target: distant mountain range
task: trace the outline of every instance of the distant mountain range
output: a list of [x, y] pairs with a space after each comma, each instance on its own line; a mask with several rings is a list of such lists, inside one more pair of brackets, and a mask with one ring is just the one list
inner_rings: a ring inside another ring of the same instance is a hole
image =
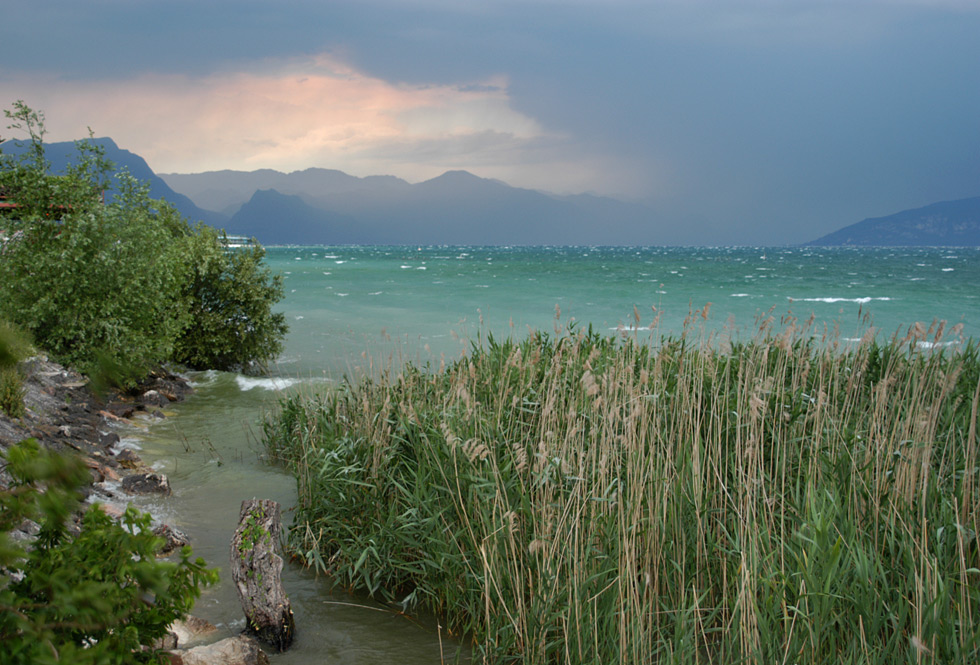
[[866, 219], [807, 243], [812, 246], [980, 246], [980, 197], [934, 203], [924, 207], [902, 211], [888, 216]]
[[[712, 240], [660, 216], [647, 206], [592, 195], [560, 196], [514, 187], [462, 171], [450, 171], [429, 181], [413, 184], [392, 176], [355, 177], [336, 170], [314, 168], [288, 173], [266, 169], [249, 172], [227, 170], [195, 174], [155, 174], [142, 157], [117, 146], [110, 138], [93, 139], [113, 162], [149, 184], [151, 196], [168, 200], [190, 221], [202, 221], [234, 235], [253, 236], [264, 244], [411, 244], [570, 245], [711, 245]], [[856, 223], [805, 244], [813, 246], [980, 246], [980, 197], [938, 203]], [[76, 155], [74, 142], [46, 144], [46, 153], [54, 171], [59, 173]], [[3, 153], [16, 154], [25, 150], [13, 140], [3, 144]]]
[[185, 194], [201, 206], [231, 215], [225, 227], [230, 234], [254, 235], [262, 243], [355, 244], [503, 244], [530, 245], [559, 244], [572, 245], [675, 244], [681, 239], [650, 208], [609, 198], [585, 195], [564, 197], [513, 187], [463, 171], [452, 171], [416, 185], [391, 176], [359, 178], [329, 169], [309, 169], [286, 174], [268, 170], [250, 172], [224, 171], [188, 175], [166, 174], [161, 176], [172, 188]]

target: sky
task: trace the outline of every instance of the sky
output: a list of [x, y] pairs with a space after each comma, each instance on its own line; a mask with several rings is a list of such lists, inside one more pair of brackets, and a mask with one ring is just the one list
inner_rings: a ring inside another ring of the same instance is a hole
[[[145, 158], [156, 173], [192, 173], [215, 170], [334, 168], [357, 176], [395, 175], [415, 183], [457, 168], [516, 186], [563, 194], [590, 193], [644, 202], [670, 223], [689, 229], [695, 243], [771, 245], [804, 242], [857, 221], [939, 201], [980, 195], [980, 0], [245, 0], [5, 0], [0, 32], [0, 107], [21, 100], [45, 113], [49, 142], [104, 135]], [[17, 138], [3, 123], [0, 137]]]

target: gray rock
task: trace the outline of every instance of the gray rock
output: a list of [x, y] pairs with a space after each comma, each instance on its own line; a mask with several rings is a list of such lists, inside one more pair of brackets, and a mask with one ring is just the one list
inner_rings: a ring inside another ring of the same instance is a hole
[[104, 433], [100, 433], [99, 441], [99, 445], [105, 448], [110, 448], [116, 445], [120, 442], [120, 438], [118, 434], [113, 432], [106, 432]]
[[125, 469], [134, 470], [139, 470], [145, 473], [149, 472], [149, 468], [136, 453], [128, 449], [123, 449], [115, 458], [118, 465]]
[[168, 525], [164, 524], [152, 530], [154, 534], [164, 539], [166, 543], [157, 556], [166, 556], [181, 548], [190, 544], [189, 538], [182, 532]]
[[171, 665], [269, 665], [269, 659], [259, 646], [255, 639], [244, 635], [233, 637], [225, 639], [210, 645], [200, 646], [185, 650], [169, 651]]
[[178, 620], [169, 626], [169, 631], [176, 636], [178, 645], [182, 647], [193, 643], [202, 641], [217, 632], [218, 628], [213, 624], [203, 619], [190, 615], [183, 620]]
[[122, 479], [122, 489], [131, 494], [155, 494], [171, 495], [171, 489], [168, 478], [164, 474], [152, 473], [142, 473], [130, 475]]
[[156, 649], [167, 650], [172, 650], [177, 648], [178, 644], [178, 637], [174, 632], [170, 631], [163, 636], [159, 638], [152, 643], [152, 647]]
[[152, 406], [163, 407], [168, 405], [170, 401], [167, 397], [156, 390], [148, 390], [142, 394], [140, 399], [143, 404], [147, 406]]

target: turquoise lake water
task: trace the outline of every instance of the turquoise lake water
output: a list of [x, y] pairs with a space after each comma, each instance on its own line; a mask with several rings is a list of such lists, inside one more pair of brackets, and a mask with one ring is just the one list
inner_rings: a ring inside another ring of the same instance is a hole
[[[947, 330], [962, 323], [961, 336], [980, 337], [980, 249], [662, 248], [277, 247], [268, 249], [267, 265], [284, 276], [285, 296], [280, 306], [291, 327], [283, 354], [267, 378], [215, 372], [193, 373], [196, 392], [174, 409], [174, 417], [123, 429], [124, 443], [139, 449], [144, 459], [169, 475], [175, 494], [167, 499], [136, 499], [136, 504], [189, 534], [196, 552], [222, 571], [222, 583], [204, 593], [194, 613], [219, 624], [223, 635], [235, 634], [245, 624], [226, 565], [241, 500], [257, 497], [281, 501], [289, 524], [296, 487], [291, 475], [265, 461], [257, 422], [275, 406], [283, 391], [323, 390], [372, 364], [409, 361], [437, 363], [457, 357], [483, 334], [524, 336], [529, 328], [551, 331], [571, 321], [605, 332], [646, 338], [680, 334], [690, 313], [711, 303], [706, 320], [697, 316], [696, 325], [735, 336], [752, 337], [760, 318], [772, 317], [777, 330], [785, 317], [815, 318], [812, 331], [837, 330], [843, 340], [859, 337], [873, 324], [884, 339], [918, 322], [947, 321]], [[435, 618], [406, 617], [364, 598], [349, 595], [295, 565], [286, 565], [283, 580], [296, 614], [296, 644], [288, 653], [273, 656], [273, 663], [437, 663], [454, 653], [458, 645], [440, 631]], [[958, 336], [948, 336], [939, 343], [956, 345]]]
[[705, 325], [711, 329], [733, 328], [742, 336], [752, 335], [757, 318], [768, 313], [779, 323], [787, 314], [804, 320], [814, 314], [817, 326], [839, 327], [841, 337], [860, 336], [871, 322], [886, 337], [919, 321], [929, 325], [935, 318], [962, 325], [963, 335], [980, 336], [980, 249], [676, 248], [277, 247], [268, 250], [269, 267], [283, 274], [286, 291], [283, 307], [291, 327], [286, 350], [276, 372], [287, 377], [336, 376], [358, 363], [362, 352], [400, 354], [403, 358], [425, 361], [456, 354], [483, 330], [499, 336], [526, 334], [528, 327], [552, 331], [558, 307], [563, 325], [571, 321], [612, 334], [624, 327], [655, 336], [680, 333], [690, 312], [710, 305]]

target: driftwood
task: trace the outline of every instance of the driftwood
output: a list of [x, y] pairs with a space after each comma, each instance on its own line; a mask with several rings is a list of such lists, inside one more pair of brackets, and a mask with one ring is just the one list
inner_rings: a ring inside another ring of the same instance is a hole
[[239, 524], [231, 543], [231, 572], [246, 618], [247, 630], [281, 652], [289, 647], [293, 639], [294, 621], [290, 605], [281, 583], [282, 557], [278, 554], [281, 523], [280, 505], [273, 500], [244, 500], [241, 507]]

